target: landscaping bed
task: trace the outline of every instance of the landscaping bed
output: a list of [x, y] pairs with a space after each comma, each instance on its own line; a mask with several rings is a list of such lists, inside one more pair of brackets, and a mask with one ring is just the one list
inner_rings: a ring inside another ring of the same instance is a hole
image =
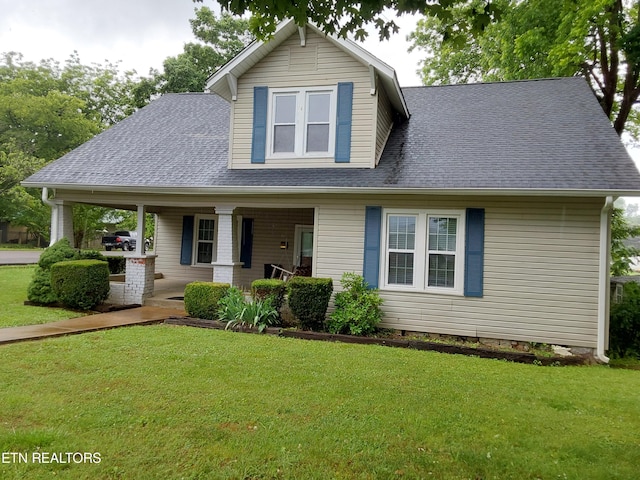
[[[284, 328], [268, 327], [262, 333], [283, 337], [310, 340], [386, 346], [391, 347], [433, 351], [445, 353], [498, 359], [527, 364], [550, 365], [580, 365], [590, 363], [589, 358], [578, 356], [556, 356], [538, 355], [526, 352], [500, 350], [484, 347], [475, 347], [410, 338], [394, 337], [395, 338], [359, 336], [339, 334]], [[206, 320], [189, 317], [176, 316], [166, 320], [166, 324], [225, 330], [227, 323], [215, 320]], [[258, 333], [257, 329], [244, 326], [235, 330], [246, 333]]]

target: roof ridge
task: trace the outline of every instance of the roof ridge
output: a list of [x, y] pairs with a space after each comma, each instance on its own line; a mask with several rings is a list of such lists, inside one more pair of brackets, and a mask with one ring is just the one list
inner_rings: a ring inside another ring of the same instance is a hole
[[578, 79], [584, 80], [584, 77], [580, 76], [574, 76], [572, 77], [550, 77], [530, 79], [521, 79], [502, 81], [488, 81], [482, 82], [460, 83], [433, 85], [425, 85], [402, 87], [402, 90], [414, 89], [431, 88], [454, 87], [460, 87], [476, 85], [493, 85], [498, 84], [500, 85], [533, 82], [539, 82], [562, 81]]

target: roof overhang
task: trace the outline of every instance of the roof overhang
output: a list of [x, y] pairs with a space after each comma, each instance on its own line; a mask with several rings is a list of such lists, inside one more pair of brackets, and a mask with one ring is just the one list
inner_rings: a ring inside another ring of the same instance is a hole
[[589, 197], [640, 197], [640, 190], [580, 189], [534, 189], [473, 188], [432, 189], [426, 188], [390, 187], [343, 187], [321, 186], [222, 186], [200, 187], [110, 185], [47, 184], [22, 182], [23, 186], [31, 188], [45, 188], [89, 193], [106, 192], [122, 194], [151, 194], [185, 196], [190, 195], [214, 195], [219, 196], [242, 195], [265, 195], [325, 194], [399, 195], [482, 196]]
[[[247, 47], [239, 54], [222, 67], [208, 79], [205, 87], [206, 91], [215, 93], [229, 101], [235, 101], [237, 93], [237, 79], [268, 55], [293, 34], [299, 34], [303, 46], [305, 42], [304, 28], [298, 26], [292, 18], [279, 24], [276, 30], [270, 39], [266, 41], [255, 41]], [[342, 50], [359, 62], [369, 68], [371, 73], [372, 93], [375, 93], [377, 81], [382, 85], [395, 109], [407, 119], [410, 115], [394, 69], [364, 49], [356, 43], [348, 39], [341, 38], [326, 34], [313, 24], [308, 23], [306, 27], [318, 34], [323, 36], [338, 48]]]

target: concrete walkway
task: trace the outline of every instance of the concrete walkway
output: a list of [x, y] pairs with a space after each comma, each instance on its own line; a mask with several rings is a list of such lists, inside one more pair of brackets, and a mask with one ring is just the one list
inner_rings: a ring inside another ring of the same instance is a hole
[[42, 252], [42, 250], [0, 250], [0, 265], [28, 265], [37, 263]]
[[113, 328], [132, 325], [142, 325], [160, 323], [169, 318], [175, 316], [184, 315], [184, 313], [175, 309], [147, 306], [92, 315], [43, 324], [17, 327], [0, 328], [0, 345], [20, 341], [41, 339]]

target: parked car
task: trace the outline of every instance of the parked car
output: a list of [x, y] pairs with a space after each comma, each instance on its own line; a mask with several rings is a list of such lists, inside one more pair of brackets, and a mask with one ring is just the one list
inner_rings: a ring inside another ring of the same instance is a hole
[[[113, 249], [121, 249], [124, 251], [132, 251], [136, 248], [137, 232], [135, 231], [117, 231], [112, 234], [102, 237], [102, 244], [105, 248], [105, 250], [110, 251]], [[145, 238], [145, 251], [150, 248], [150, 240]]]

